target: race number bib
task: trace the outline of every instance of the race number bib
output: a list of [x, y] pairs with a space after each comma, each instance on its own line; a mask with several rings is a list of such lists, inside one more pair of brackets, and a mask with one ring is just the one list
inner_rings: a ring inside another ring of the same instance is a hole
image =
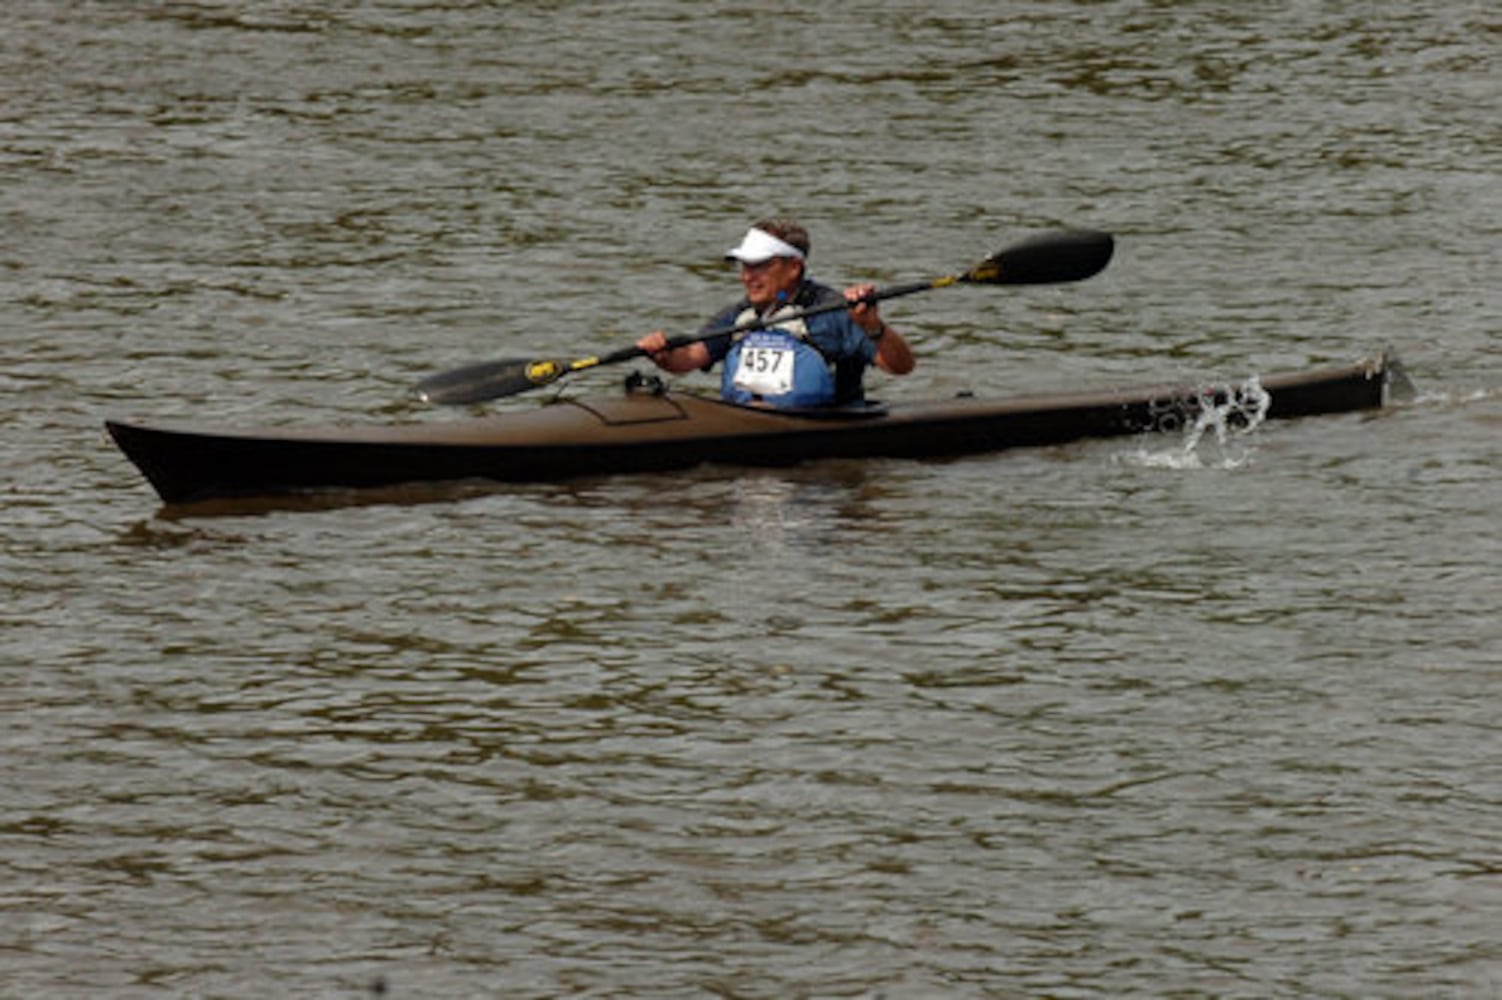
[[749, 341], [741, 348], [737, 366], [733, 376], [734, 386], [758, 396], [769, 397], [784, 396], [792, 390], [795, 351], [789, 346], [771, 345]]

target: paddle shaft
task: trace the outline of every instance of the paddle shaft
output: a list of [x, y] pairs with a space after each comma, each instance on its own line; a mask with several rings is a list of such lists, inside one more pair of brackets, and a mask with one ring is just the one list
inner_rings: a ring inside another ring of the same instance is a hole
[[[863, 303], [872, 303], [909, 295], [965, 280], [961, 277], [950, 277], [914, 282], [877, 289], [858, 299], [840, 301], [762, 316], [757, 316], [733, 325], [669, 338], [663, 349], [670, 350], [718, 337], [763, 329], [769, 326], [848, 309]], [[647, 351], [634, 345], [594, 359], [587, 359], [598, 365], [618, 363], [647, 355]], [[570, 370], [579, 370], [576, 364]]]

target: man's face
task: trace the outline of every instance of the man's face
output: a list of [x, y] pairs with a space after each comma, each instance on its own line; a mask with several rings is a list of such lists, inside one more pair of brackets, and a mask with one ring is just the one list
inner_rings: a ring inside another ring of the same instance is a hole
[[780, 257], [754, 264], [742, 263], [738, 272], [750, 303], [759, 310], [764, 309], [777, 303], [782, 292], [790, 295], [795, 290], [801, 277], [801, 267], [797, 259]]

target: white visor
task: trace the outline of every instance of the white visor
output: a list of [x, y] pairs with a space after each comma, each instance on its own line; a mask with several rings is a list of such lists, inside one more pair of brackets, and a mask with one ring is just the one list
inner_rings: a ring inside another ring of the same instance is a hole
[[726, 258], [737, 260], [746, 264], [758, 264], [776, 257], [789, 257], [801, 260], [805, 260], [805, 254], [796, 247], [760, 229], [750, 228], [739, 245], [726, 253]]

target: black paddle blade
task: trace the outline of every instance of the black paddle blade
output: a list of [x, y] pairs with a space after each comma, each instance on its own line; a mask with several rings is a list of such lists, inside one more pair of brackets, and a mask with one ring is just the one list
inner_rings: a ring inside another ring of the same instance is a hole
[[1084, 280], [1102, 271], [1113, 255], [1114, 239], [1110, 234], [1091, 230], [1068, 230], [1037, 234], [991, 255], [960, 278], [964, 282], [1011, 285], [1057, 283]]
[[418, 399], [431, 404], [446, 405], [464, 405], [518, 394], [555, 381], [569, 370], [567, 364], [551, 360], [521, 360], [513, 359], [474, 364], [434, 375], [417, 383], [413, 390]]

